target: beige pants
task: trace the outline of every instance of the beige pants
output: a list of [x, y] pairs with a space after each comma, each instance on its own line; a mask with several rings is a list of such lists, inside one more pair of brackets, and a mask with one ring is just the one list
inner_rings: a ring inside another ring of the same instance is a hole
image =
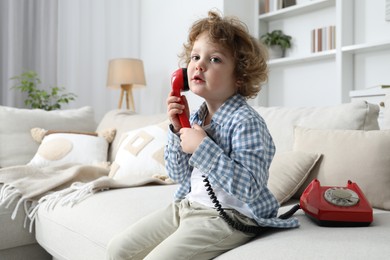
[[[177, 259], [210, 259], [216, 257], [224, 252], [243, 244], [250, 240], [255, 235], [240, 232], [232, 228], [221, 218], [216, 210], [184, 199], [182, 201], [173, 203], [168, 207], [143, 218], [133, 225], [114, 237], [109, 243], [107, 253], [107, 259], [113, 260], [126, 259], [172, 260]], [[239, 213], [233, 210], [226, 210], [227, 214], [236, 220], [247, 225], [256, 225], [254, 221]]]

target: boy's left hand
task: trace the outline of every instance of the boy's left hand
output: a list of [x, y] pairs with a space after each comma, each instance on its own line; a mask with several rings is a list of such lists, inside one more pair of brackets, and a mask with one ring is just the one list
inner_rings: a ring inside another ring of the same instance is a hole
[[193, 128], [181, 128], [179, 133], [180, 133], [181, 144], [182, 150], [186, 153], [190, 154], [194, 153], [197, 148], [201, 143], [203, 140], [207, 135], [203, 128], [196, 124], [195, 125], [194, 123]]

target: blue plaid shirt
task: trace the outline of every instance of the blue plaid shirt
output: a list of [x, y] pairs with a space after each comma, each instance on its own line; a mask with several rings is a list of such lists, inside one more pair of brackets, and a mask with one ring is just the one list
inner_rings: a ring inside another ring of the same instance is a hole
[[[259, 225], [281, 228], [297, 227], [299, 224], [296, 218], [281, 220], [276, 217], [279, 205], [273, 194], [268, 190], [267, 183], [269, 174], [268, 170], [275, 152], [275, 147], [271, 136], [263, 119], [246, 101], [242, 96], [237, 94], [233, 96], [224, 103], [213, 116], [207, 132], [208, 136], [202, 142], [193, 154], [187, 154], [182, 151], [179, 137], [170, 130], [168, 136], [168, 143], [165, 150], [166, 167], [169, 175], [173, 180], [181, 184], [175, 194], [176, 199], [182, 199], [190, 192], [191, 186], [190, 179], [194, 166], [207, 176], [212, 186], [219, 186], [225, 191], [248, 205]], [[201, 126], [208, 110], [205, 103], [190, 118], [191, 124], [196, 123]]]

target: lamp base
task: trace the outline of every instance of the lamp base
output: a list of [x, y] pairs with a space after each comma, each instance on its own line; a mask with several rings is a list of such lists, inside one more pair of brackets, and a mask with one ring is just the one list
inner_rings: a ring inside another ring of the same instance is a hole
[[132, 91], [132, 84], [123, 84], [125, 85], [121, 85], [121, 91], [120, 98], [119, 102], [118, 109], [121, 109], [124, 96], [126, 100], [126, 109], [130, 109], [128, 108], [131, 107], [131, 111], [135, 111], [134, 101]]

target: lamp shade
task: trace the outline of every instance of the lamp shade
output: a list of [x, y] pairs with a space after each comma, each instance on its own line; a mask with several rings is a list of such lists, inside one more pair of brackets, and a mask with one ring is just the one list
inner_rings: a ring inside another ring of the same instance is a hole
[[121, 88], [121, 85], [132, 85], [132, 87], [145, 87], [146, 83], [143, 64], [142, 60], [130, 58], [121, 58], [117, 59], [113, 59], [109, 61], [108, 75], [107, 80], [107, 87], [112, 88]]

